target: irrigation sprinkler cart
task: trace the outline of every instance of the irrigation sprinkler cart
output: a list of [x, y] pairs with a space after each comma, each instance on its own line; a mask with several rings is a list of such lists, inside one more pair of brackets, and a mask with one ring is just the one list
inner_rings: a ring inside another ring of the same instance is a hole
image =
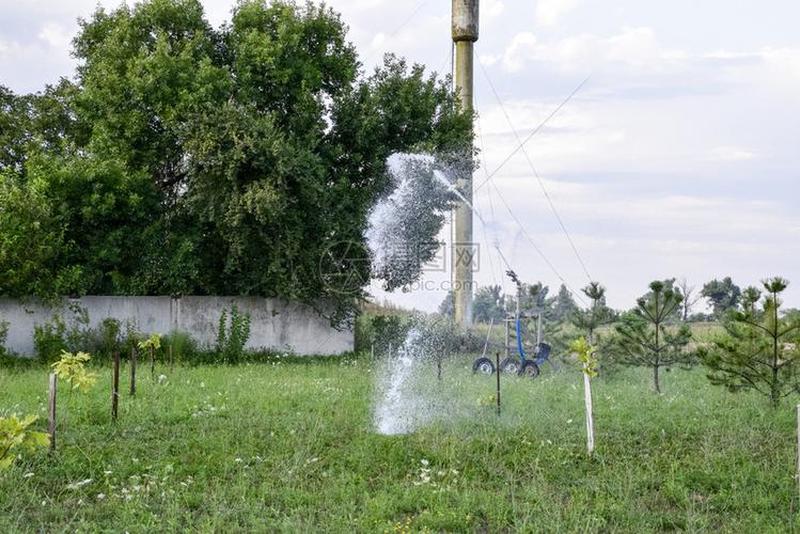
[[[510, 314], [504, 318], [505, 328], [505, 357], [500, 363], [500, 372], [535, 378], [540, 374], [540, 366], [549, 359], [551, 348], [549, 344], [542, 342], [542, 312], [529, 312], [528, 313]], [[525, 351], [523, 340], [522, 324], [525, 319], [535, 320], [536, 341], [532, 359]], [[496, 371], [494, 362], [486, 356], [486, 348], [489, 344], [488, 337], [482, 356], [475, 360], [473, 367], [473, 372], [491, 375]], [[512, 351], [517, 351], [516, 355], [512, 356]]]
[[[524, 292], [522, 284], [515, 272], [510, 269], [505, 273], [515, 284], [517, 288], [516, 311], [504, 317], [505, 329], [505, 358], [499, 365], [502, 372], [535, 378], [540, 374], [540, 366], [549, 359], [551, 349], [550, 345], [542, 341], [543, 333], [543, 311], [539, 309], [521, 310], [521, 304]], [[533, 358], [529, 359], [524, 349], [522, 323], [526, 319], [535, 320], [536, 343], [533, 353]], [[482, 356], [475, 360], [472, 371], [492, 375], [495, 371], [495, 364], [485, 355], [489, 342], [488, 334]], [[512, 358], [511, 353], [514, 347], [519, 355]]]

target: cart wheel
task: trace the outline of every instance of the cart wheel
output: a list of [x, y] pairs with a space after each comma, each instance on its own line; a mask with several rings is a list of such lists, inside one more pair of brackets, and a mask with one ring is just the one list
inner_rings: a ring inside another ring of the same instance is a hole
[[487, 375], [491, 375], [495, 372], [495, 368], [491, 360], [485, 357], [481, 357], [476, 359], [473, 365], [473, 372]]
[[533, 379], [539, 376], [540, 370], [537, 364], [532, 361], [526, 361], [523, 366], [519, 374], [522, 376], [528, 377]]
[[502, 372], [510, 374], [519, 374], [521, 366], [518, 358], [506, 357], [500, 364], [500, 368]]

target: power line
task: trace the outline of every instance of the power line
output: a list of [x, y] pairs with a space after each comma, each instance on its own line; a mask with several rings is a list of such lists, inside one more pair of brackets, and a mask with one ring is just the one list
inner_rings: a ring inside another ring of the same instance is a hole
[[522, 140], [509, 115], [504, 104], [497, 91], [482, 62], [479, 61], [481, 69], [516, 139], [519, 144], [519, 148], [527, 161], [553, 214], [567, 239], [573, 252], [581, 266], [588, 280], [592, 281], [593, 279], [567, 228], [554, 203], [547, 189], [527, 151]]
[[495, 183], [491, 183], [509, 214], [519, 227], [534, 249], [550, 269], [567, 289], [569, 291], [583, 304], [587, 305], [579, 293], [573, 290], [562, 275], [559, 272], [539, 247], [527, 231], [524, 226], [511, 209], [508, 203]]
[[520, 143], [482, 183], [478, 187], [474, 189], [475, 193], [479, 190], [505, 166], [517, 152], [535, 136], [580, 90], [589, 80], [591, 76], [587, 76], [539, 125]]

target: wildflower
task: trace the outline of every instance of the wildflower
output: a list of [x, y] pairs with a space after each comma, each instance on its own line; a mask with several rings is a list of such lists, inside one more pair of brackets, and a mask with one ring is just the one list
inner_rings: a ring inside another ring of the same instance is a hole
[[421, 459], [420, 463], [424, 466], [428, 467], [427, 466], [429, 465], [429, 461], [426, 459]]
[[80, 488], [91, 483], [94, 480], [90, 479], [85, 479], [83, 480], [78, 482], [72, 483], [67, 486], [67, 489], [71, 490], [75, 490]]
[[100, 493], [96, 495], [97, 500], [104, 500], [106, 496], [104, 493]]
[[166, 375], [161, 374], [158, 378], [158, 383], [160, 384], [164, 384], [167, 380], [167, 379]]
[[32, 472], [28, 472], [23, 475], [23, 478], [29, 478], [34, 476], [34, 473]]

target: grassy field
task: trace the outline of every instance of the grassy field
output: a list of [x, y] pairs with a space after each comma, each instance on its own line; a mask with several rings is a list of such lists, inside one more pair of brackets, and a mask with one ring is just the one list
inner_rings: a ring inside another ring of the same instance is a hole
[[[586, 457], [580, 374], [547, 368], [535, 383], [512, 377], [504, 381], [503, 414], [497, 418], [492, 403], [494, 379], [472, 375], [462, 364], [446, 366], [442, 387], [458, 397], [449, 398], [436, 422], [408, 436], [382, 436], [372, 432], [373, 367], [366, 360], [332, 360], [323, 362], [159, 369], [167, 377], [158, 384], [142, 368], [138, 396], [130, 398], [124, 380], [119, 422], [109, 421], [109, 368], [100, 368], [101, 380], [89, 395], [64, 395], [58, 453], [28, 456], [0, 475], [0, 532], [35, 531], [270, 531], [303, 532], [513, 531], [544, 532], [569, 531], [636, 532], [660, 531], [787, 532], [800, 525], [791, 515], [796, 492], [793, 403], [774, 411], [758, 396], [732, 394], [709, 385], [700, 370], [665, 373], [663, 396], [652, 395], [646, 370], [626, 370], [611, 379], [594, 381], [598, 449], [594, 459]], [[0, 372], [0, 413], [38, 413], [45, 422], [46, 368]]]

